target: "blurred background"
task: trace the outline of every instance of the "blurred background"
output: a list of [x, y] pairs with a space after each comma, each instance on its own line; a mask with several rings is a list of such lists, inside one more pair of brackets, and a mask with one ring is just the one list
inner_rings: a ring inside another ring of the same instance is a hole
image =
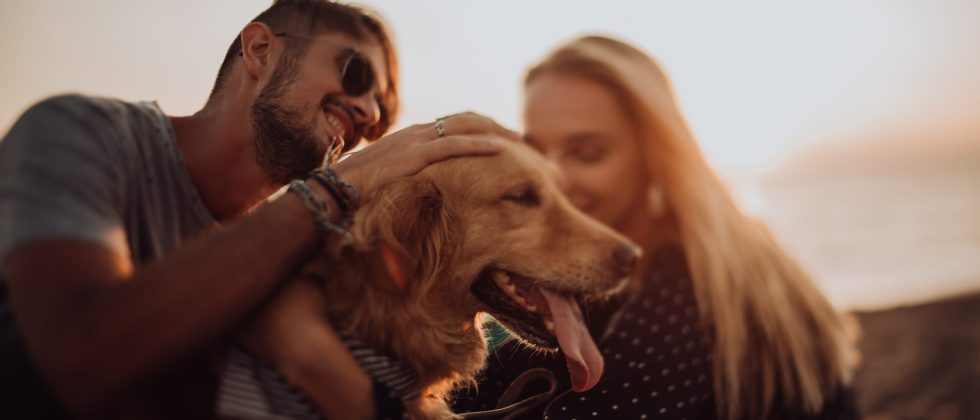
[[[854, 312], [863, 327], [863, 364], [857, 379], [860, 403], [868, 418], [980, 418], [980, 263], [980, 2], [963, 0], [887, 0], [806, 2], [754, 1], [729, 2], [539, 1], [362, 1], [387, 19], [395, 35], [401, 59], [404, 113], [398, 127], [465, 110], [477, 111], [519, 130], [522, 73], [555, 45], [583, 33], [596, 32], [619, 37], [645, 49], [667, 68], [683, 108], [708, 157], [748, 211], [767, 222], [777, 236], [814, 275], [822, 289], [840, 309]], [[5, 133], [20, 113], [35, 102], [53, 94], [75, 92], [119, 97], [128, 100], [157, 100], [167, 114], [191, 114], [203, 105], [226, 49], [243, 25], [272, 2], [268, 0], [176, 0], [163, 2], [38, 0], [27, 2], [0, 0], [0, 132]]]

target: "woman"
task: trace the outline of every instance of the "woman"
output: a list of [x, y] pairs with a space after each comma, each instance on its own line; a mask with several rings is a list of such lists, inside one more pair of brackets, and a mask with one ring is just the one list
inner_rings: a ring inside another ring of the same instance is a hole
[[591, 329], [605, 358], [606, 370], [599, 384], [584, 393], [569, 392], [562, 358], [532, 353], [515, 342], [506, 343], [491, 357], [485, 383], [459, 398], [458, 411], [491, 409], [512, 378], [532, 367], [549, 367], [559, 380], [558, 395], [530, 417], [545, 418], [848, 418], [857, 416], [847, 387], [851, 374], [853, 354], [837, 312], [814, 286], [806, 273], [782, 250], [765, 229], [741, 212], [721, 181], [709, 167], [679, 109], [664, 72], [653, 59], [623, 42], [591, 35], [563, 45], [528, 72], [526, 79], [525, 125], [527, 141], [561, 168], [567, 195], [580, 209], [623, 233], [644, 247], [645, 254], [633, 277], [630, 290], [616, 301], [586, 308]]

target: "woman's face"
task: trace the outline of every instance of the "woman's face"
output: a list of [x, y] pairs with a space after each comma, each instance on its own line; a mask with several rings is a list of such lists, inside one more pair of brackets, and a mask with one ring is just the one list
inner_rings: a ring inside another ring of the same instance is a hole
[[601, 84], [582, 77], [543, 73], [526, 85], [525, 126], [527, 142], [560, 168], [566, 194], [577, 207], [598, 220], [624, 233], [646, 215], [647, 178], [637, 130], [612, 92]]

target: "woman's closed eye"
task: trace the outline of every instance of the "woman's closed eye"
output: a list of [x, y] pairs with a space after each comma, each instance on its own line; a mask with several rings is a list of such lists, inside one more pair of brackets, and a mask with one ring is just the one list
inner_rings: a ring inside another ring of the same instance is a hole
[[596, 144], [581, 144], [568, 149], [567, 154], [577, 161], [583, 163], [595, 163], [601, 161], [607, 154], [608, 148], [604, 146]]

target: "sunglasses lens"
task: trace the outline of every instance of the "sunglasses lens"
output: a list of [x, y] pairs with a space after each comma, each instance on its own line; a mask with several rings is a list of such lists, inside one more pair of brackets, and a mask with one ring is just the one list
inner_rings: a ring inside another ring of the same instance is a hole
[[370, 90], [374, 82], [374, 74], [370, 64], [365, 58], [358, 53], [354, 53], [349, 60], [344, 70], [343, 79], [343, 87], [346, 93], [353, 96], [360, 96]]

